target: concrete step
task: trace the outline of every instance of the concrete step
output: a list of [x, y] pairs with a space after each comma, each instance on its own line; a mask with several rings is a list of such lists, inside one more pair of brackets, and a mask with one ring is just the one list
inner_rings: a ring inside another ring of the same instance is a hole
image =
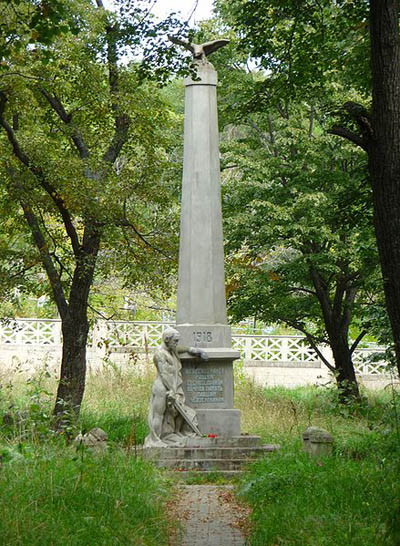
[[208, 459], [244, 459], [255, 458], [276, 450], [280, 448], [274, 444], [255, 447], [209, 447], [161, 448], [147, 448], [144, 450], [145, 456], [148, 460], [171, 459], [199, 459], [203, 460]]
[[256, 447], [260, 445], [261, 440], [260, 436], [242, 434], [244, 435], [227, 437], [218, 436], [214, 438], [210, 437], [201, 437], [187, 438], [186, 447], [204, 447], [202, 448], [211, 447]]
[[233, 480], [239, 478], [243, 474], [243, 470], [210, 470], [212, 471], [204, 470], [170, 470], [167, 475], [172, 479], [176, 481], [180, 481], [184, 482], [193, 481], [197, 480], [207, 482], [208, 480], [212, 483], [213, 482], [217, 482], [222, 479], [225, 480]]
[[212, 471], [216, 470], [229, 471], [242, 470], [244, 466], [254, 461], [247, 459], [161, 459], [156, 462], [156, 465], [162, 468], [175, 469], [181, 471], [193, 470], [206, 471]]

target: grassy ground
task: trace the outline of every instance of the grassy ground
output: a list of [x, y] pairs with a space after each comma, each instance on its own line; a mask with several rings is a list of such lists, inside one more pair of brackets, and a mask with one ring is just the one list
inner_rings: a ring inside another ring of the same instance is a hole
[[[58, 545], [85, 546], [90, 544], [149, 546], [167, 544], [170, 525], [163, 510], [172, 490], [163, 475], [151, 465], [135, 457], [135, 443], [142, 443], [146, 430], [146, 416], [151, 378], [132, 373], [123, 378], [113, 370], [102, 376], [90, 376], [80, 420], [59, 433], [52, 432], [51, 411], [55, 383], [44, 372], [27, 384], [18, 383], [14, 385], [3, 381], [0, 403], [0, 475], [0, 545]], [[109, 449], [103, 454], [93, 454], [88, 450], [78, 448], [68, 441], [68, 436], [74, 436], [80, 430], [86, 431], [95, 426], [103, 428], [109, 435]]]
[[[284, 545], [309, 546], [395, 546], [400, 544], [400, 436], [399, 431], [400, 397], [392, 392], [369, 393], [359, 405], [343, 409], [337, 403], [335, 391], [314, 388], [282, 389], [264, 389], [245, 382], [239, 389], [237, 401], [243, 412], [246, 429], [260, 434], [265, 441], [281, 443], [282, 451], [254, 464], [241, 481], [239, 493], [252, 507], [253, 532], [251, 542], [252, 546]], [[335, 439], [333, 456], [314, 459], [302, 451], [301, 433], [310, 425], [320, 426], [330, 431]]]
[[[138, 373], [134, 370], [124, 375], [109, 367], [103, 374], [89, 376], [80, 420], [61, 434], [54, 434], [49, 423], [55, 383], [44, 371], [28, 384], [10, 384], [6, 377], [0, 378], [0, 413], [5, 417], [0, 429], [0, 544], [59, 545], [115, 544], [156, 545], [167, 544], [168, 524], [163, 509], [171, 491], [170, 484], [150, 465], [135, 457], [135, 445], [141, 444], [147, 432], [147, 408], [153, 376], [153, 371]], [[299, 545], [325, 546], [394, 546], [400, 544], [400, 507], [399, 486], [400, 438], [399, 429], [400, 399], [390, 391], [371, 394], [358, 406], [344, 409], [338, 405], [334, 390], [310, 388], [286, 389], [265, 389], [242, 379], [237, 383], [236, 404], [242, 411], [242, 431], [260, 434], [265, 442], [282, 444], [281, 454], [270, 456], [252, 466], [239, 484], [239, 495], [253, 506], [251, 546]], [[312, 459], [302, 451], [301, 434], [309, 424], [329, 429], [336, 440], [333, 457]], [[109, 435], [109, 451], [102, 456], [78, 450], [67, 442], [67, 436], [96, 426], [103, 428]]]

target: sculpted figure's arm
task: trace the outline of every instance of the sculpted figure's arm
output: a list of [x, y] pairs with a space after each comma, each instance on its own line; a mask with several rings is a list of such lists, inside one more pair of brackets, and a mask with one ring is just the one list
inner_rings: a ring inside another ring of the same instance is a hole
[[184, 353], [186, 352], [193, 356], [197, 356], [203, 360], [208, 361], [209, 359], [208, 355], [204, 350], [200, 348], [194, 347], [179, 346], [177, 349], [178, 353]]

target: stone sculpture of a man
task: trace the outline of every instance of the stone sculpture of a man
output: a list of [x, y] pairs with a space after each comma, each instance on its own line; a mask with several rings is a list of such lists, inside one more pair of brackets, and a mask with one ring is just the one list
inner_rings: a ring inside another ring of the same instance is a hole
[[185, 352], [207, 360], [208, 356], [203, 350], [196, 348], [178, 347], [180, 337], [178, 331], [172, 328], [168, 328], [163, 333], [161, 346], [154, 355], [154, 362], [157, 369], [157, 375], [152, 388], [148, 420], [150, 432], [145, 441], [145, 447], [184, 446], [187, 437], [196, 435], [198, 430], [195, 410], [186, 406], [182, 383], [181, 363], [178, 353]]

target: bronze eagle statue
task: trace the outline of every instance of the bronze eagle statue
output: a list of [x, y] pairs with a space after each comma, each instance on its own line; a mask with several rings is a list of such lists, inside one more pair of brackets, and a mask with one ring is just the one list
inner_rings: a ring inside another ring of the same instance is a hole
[[201, 44], [197, 44], [183, 41], [178, 38], [172, 36], [168, 36], [169, 40], [175, 44], [181, 46], [190, 51], [193, 55], [194, 60], [201, 61], [206, 61], [208, 56], [222, 47], [226, 46], [230, 41], [226, 39], [220, 39], [208, 42]]

